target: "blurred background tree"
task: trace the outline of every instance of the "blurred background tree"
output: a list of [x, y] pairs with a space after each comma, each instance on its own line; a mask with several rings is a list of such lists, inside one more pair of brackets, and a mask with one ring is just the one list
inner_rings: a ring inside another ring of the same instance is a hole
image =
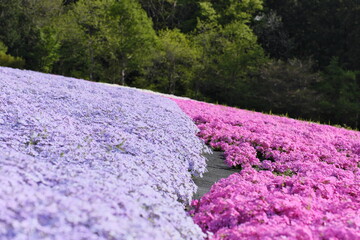
[[97, 81], [116, 83], [124, 85], [134, 71], [140, 73], [146, 65], [151, 64], [151, 59], [157, 43], [157, 37], [155, 32], [152, 27], [152, 22], [147, 16], [145, 12], [137, 1], [127, 0], [120, 1], [110, 0], [94, 0], [90, 1], [80, 0], [73, 4], [67, 5], [66, 13], [62, 17], [58, 19], [61, 36], [61, 57], [57, 64], [56, 71], [64, 75], [74, 76]]
[[197, 62], [197, 52], [186, 35], [182, 33], [178, 29], [168, 30], [169, 29], [159, 31], [159, 48], [157, 53], [153, 60], [153, 65], [149, 68], [147, 70], [146, 78], [143, 79], [142, 83], [139, 81], [137, 82], [138, 86], [147, 88], [158, 91], [179, 95], [186, 95], [190, 89], [190, 84], [194, 77], [194, 71], [193, 69]]
[[23, 68], [106, 82], [145, 88], [259, 111], [267, 111], [329, 123], [359, 128], [360, 70], [360, 3], [355, 0], [249, 0], [245, 1], [229, 0], [1, 0], [0, 5], [0, 65]]
[[18, 57], [14, 57], [10, 55], [7, 54], [8, 49], [3, 42], [0, 41], [0, 66], [3, 66], [17, 68], [23, 68], [24, 64], [25, 66], [25, 62], [22, 58]]
[[25, 68], [46, 72], [52, 72], [52, 67], [54, 63], [58, 59], [59, 55], [58, 51], [60, 46], [57, 40], [56, 31], [54, 24], [54, 19], [60, 15], [62, 10], [62, 0], [4, 0], [0, 2], [0, 39], [8, 48], [8, 53], [15, 57], [22, 57], [25, 61]]

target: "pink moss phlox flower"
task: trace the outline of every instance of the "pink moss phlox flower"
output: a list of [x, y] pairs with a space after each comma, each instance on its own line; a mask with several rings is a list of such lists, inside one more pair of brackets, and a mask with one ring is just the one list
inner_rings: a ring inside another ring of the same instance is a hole
[[193, 202], [191, 213], [195, 222], [200, 226], [205, 233], [209, 233], [208, 238], [217, 240], [224, 239], [305, 239], [338, 239], [347, 240], [360, 239], [360, 132], [286, 118], [188, 100], [173, 99], [193, 119], [207, 118], [199, 126], [199, 136], [214, 149], [224, 151], [228, 166], [240, 166], [239, 172], [219, 181], [213, 185], [210, 191], [199, 200]]

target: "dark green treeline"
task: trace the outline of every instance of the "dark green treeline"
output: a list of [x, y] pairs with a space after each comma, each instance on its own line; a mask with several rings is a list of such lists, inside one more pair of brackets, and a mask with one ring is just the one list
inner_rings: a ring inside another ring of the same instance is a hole
[[0, 65], [34, 70], [92, 80], [134, 86], [254, 110], [288, 115], [294, 117], [360, 128], [360, 4], [358, 0], [161, 0], [0, 0]]

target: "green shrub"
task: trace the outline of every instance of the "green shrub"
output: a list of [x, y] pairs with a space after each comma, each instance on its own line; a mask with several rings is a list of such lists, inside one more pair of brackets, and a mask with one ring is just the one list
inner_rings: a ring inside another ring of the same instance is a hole
[[8, 49], [4, 43], [0, 41], [0, 66], [10, 67], [17, 68], [23, 68], [24, 64], [25, 66], [25, 62], [22, 58], [18, 57], [14, 57], [10, 55], [6, 54], [6, 53]]
[[14, 57], [3, 52], [0, 52], [0, 66], [10, 67], [15, 68], [23, 68], [25, 64], [25, 62], [22, 58], [18, 57]]

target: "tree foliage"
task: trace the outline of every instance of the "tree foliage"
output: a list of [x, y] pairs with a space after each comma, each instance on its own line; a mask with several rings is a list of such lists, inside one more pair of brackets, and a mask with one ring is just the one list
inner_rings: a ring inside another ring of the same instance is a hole
[[[200, 2], [200, 13], [198, 19], [198, 24], [195, 33], [194, 40], [200, 50], [200, 65], [198, 69], [198, 77], [195, 89], [202, 89], [202, 94], [214, 101], [234, 105], [239, 105], [243, 106], [244, 94], [248, 89], [248, 83], [249, 77], [260, 65], [265, 59], [262, 49], [257, 43], [257, 38], [246, 23], [242, 21], [242, 15], [225, 25], [221, 25], [221, 14], [215, 8], [211, 2]], [[250, 9], [248, 15], [252, 10]]]
[[148, 76], [142, 84], [145, 87], [155, 90], [178, 95], [184, 95], [189, 94], [191, 81], [193, 81], [194, 74], [193, 73], [193, 69], [198, 60], [198, 53], [185, 34], [181, 33], [178, 29], [171, 30], [167, 29], [159, 32], [159, 39], [160, 45], [158, 54], [153, 58], [154, 64], [148, 71]]
[[140, 87], [245, 108], [288, 114], [292, 116], [359, 127], [360, 84], [359, 73], [360, 6], [355, 0], [242, 0], [70, 0], [2, 0], [0, 4], [0, 53], [0, 64], [5, 66], [20, 67], [92, 80]]
[[129, 73], [136, 71], [141, 71], [141, 68], [149, 64], [153, 50], [156, 44], [156, 35], [151, 22], [144, 11], [137, 2], [129, 0], [120, 1], [110, 0], [94, 0], [90, 1], [80, 0], [73, 4], [61, 20], [62, 46], [62, 57], [57, 68], [60, 73], [67, 75], [74, 75], [92, 80], [124, 84]]
[[290, 59], [286, 61], [278, 60], [273, 60], [268, 62], [261, 67], [260, 71], [257, 75], [252, 84], [257, 93], [256, 99], [253, 99], [254, 108], [260, 110], [271, 111], [278, 114], [285, 113], [291, 116], [296, 117], [311, 118], [314, 120], [319, 120], [318, 109], [317, 103], [320, 99], [313, 87], [323, 80], [322, 79], [319, 73], [312, 70], [313, 64], [312, 60], [303, 61], [296, 59]]
[[59, 46], [56, 40], [56, 31], [52, 21], [60, 14], [62, 2], [61, 0], [40, 0], [36, 1], [32, 0], [5, 0], [0, 2], [0, 39], [8, 48], [8, 53], [14, 56], [23, 58], [26, 62], [26, 68], [47, 72], [51, 72], [53, 63], [57, 60], [58, 50]]
[[[304, 0], [300, 1], [292, 0], [266, 0], [266, 6], [265, 17], [269, 18], [270, 15], [275, 13], [281, 20], [282, 27], [281, 30], [294, 45], [291, 51], [291, 57], [304, 58], [311, 56], [316, 60], [321, 68], [327, 66], [330, 62], [332, 57], [337, 56], [340, 62], [344, 64], [351, 70], [360, 69], [359, 52], [358, 44], [360, 37], [360, 5], [358, 1], [350, 0]], [[267, 37], [263, 36], [264, 42], [269, 41]], [[271, 45], [266, 49], [272, 49]]]
[[0, 40], [0, 66], [10, 67], [17, 68], [22, 68], [25, 64], [25, 62], [22, 58], [18, 57], [14, 57], [10, 55], [6, 54], [6, 53], [8, 49]]
[[330, 63], [325, 69], [323, 74], [324, 80], [318, 86], [318, 88], [324, 96], [321, 108], [324, 113], [323, 116], [323, 120], [327, 119], [331, 119], [332, 122], [338, 124], [345, 124], [357, 128], [359, 127], [360, 105], [360, 82], [357, 78], [358, 72], [344, 69], [340, 64], [338, 58], [333, 58]]

